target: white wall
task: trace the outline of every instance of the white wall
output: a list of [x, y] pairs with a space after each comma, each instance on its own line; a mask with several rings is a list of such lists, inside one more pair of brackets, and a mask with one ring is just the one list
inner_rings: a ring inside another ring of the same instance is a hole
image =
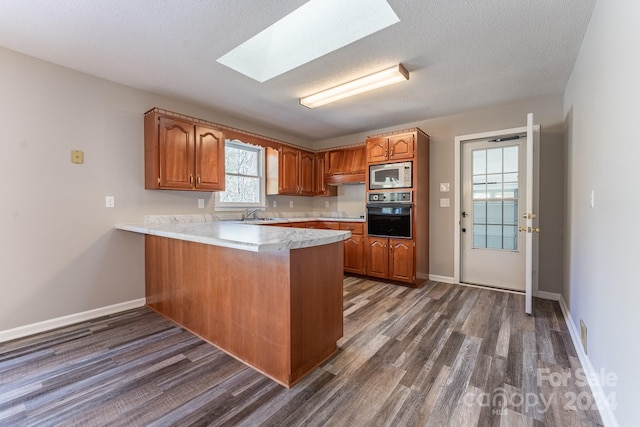
[[[640, 258], [640, 229], [634, 223], [640, 211], [640, 192], [637, 185], [640, 150], [636, 126], [638, 122], [640, 91], [640, 3], [634, 0], [598, 1], [565, 94], [564, 109], [568, 126], [568, 203], [567, 264], [563, 292], [573, 320], [577, 325], [582, 318], [588, 327], [588, 355], [596, 371], [602, 369], [617, 376], [617, 382], [604, 390], [607, 394], [614, 393], [618, 406], [615, 412], [619, 424], [625, 426], [637, 425], [639, 417], [636, 405], [640, 399], [640, 347], [637, 328], [640, 323], [640, 311], [636, 306], [640, 300], [638, 265]], [[591, 190], [595, 190], [595, 207], [591, 208], [589, 202]]]
[[[156, 106], [306, 146], [309, 142], [250, 124], [177, 100], [160, 97], [57, 66], [0, 48], [0, 137], [2, 152], [0, 159], [1, 204], [0, 221], [2, 232], [0, 247], [0, 331], [137, 299], [144, 297], [144, 257], [142, 236], [113, 229], [114, 224], [121, 222], [140, 222], [146, 213], [195, 213], [210, 212], [197, 209], [197, 198], [205, 198], [211, 208], [211, 193], [144, 190], [143, 159], [143, 113]], [[74, 149], [84, 150], [85, 161], [83, 165], [71, 164], [70, 151]], [[115, 195], [115, 209], [105, 209], [105, 195]]]

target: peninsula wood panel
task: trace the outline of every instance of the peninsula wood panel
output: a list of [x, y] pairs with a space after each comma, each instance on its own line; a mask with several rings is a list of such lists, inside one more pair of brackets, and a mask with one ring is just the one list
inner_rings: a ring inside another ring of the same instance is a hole
[[337, 350], [336, 342], [342, 335], [342, 276], [343, 242], [286, 251], [252, 252], [147, 235], [145, 239], [146, 287], [147, 305], [285, 386], [291, 386]]

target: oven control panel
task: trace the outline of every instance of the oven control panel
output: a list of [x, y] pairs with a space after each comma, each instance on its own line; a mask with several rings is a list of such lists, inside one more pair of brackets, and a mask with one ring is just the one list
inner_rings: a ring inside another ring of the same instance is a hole
[[403, 203], [412, 202], [411, 194], [413, 194], [409, 191], [407, 192], [372, 192], [368, 193], [368, 203], [397, 203], [399, 202]]

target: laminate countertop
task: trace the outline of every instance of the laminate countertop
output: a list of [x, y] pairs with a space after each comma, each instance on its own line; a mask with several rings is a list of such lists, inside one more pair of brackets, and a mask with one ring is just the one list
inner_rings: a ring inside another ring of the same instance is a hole
[[[128, 224], [119, 224], [114, 227], [118, 229], [133, 232], [170, 238], [217, 246], [256, 252], [287, 250], [324, 245], [342, 241], [351, 237], [351, 231], [284, 227], [265, 227], [260, 224], [274, 224], [287, 221], [265, 221], [248, 222], [236, 221], [186, 222]], [[306, 218], [306, 221], [312, 221], [317, 219]]]

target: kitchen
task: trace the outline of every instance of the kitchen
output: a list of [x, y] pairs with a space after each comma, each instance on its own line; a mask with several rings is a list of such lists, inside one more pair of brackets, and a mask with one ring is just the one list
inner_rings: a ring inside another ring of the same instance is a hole
[[[548, 95], [469, 109], [464, 112], [425, 119], [426, 114], [351, 132], [348, 136], [325, 136], [310, 144], [298, 134], [254, 123], [186, 101], [182, 97], [138, 90], [4, 49], [0, 52], [6, 85], [2, 89], [13, 105], [3, 109], [9, 144], [2, 170], [6, 182], [20, 181], [16, 187], [6, 189], [12, 203], [3, 214], [9, 226], [5, 236], [10, 245], [3, 247], [3, 268], [8, 297], [2, 304], [2, 331], [36, 331], [35, 324], [107, 307], [126, 309], [136, 305], [145, 296], [141, 285], [144, 281], [144, 247], [138, 236], [112, 229], [114, 224], [139, 221], [147, 214], [195, 214], [212, 211], [213, 201], [205, 197], [204, 211], [197, 207], [201, 194], [186, 191], [156, 192], [144, 190], [141, 114], [154, 106], [165, 108], [317, 150], [362, 143], [370, 135], [417, 126], [431, 135], [430, 236], [430, 274], [437, 280], [452, 277], [451, 248], [452, 224], [451, 210], [440, 206], [440, 200], [454, 195], [440, 192], [439, 183], [453, 182], [451, 142], [456, 135], [520, 126], [526, 113], [532, 110], [543, 127], [543, 156], [548, 159], [562, 159], [564, 150], [558, 142], [564, 138], [561, 128], [564, 118], [562, 94]], [[296, 196], [268, 196], [279, 205], [268, 209], [289, 214], [326, 211], [325, 202], [329, 202], [329, 211], [360, 214], [366, 193], [363, 186], [338, 186], [338, 194], [327, 199]], [[553, 267], [539, 273], [552, 278], [543, 290], [553, 293], [561, 292], [562, 272]], [[547, 268], [563, 256], [553, 248], [562, 247], [562, 242], [548, 241]], [[551, 168], [548, 185], [552, 190], [544, 197], [557, 198], [559, 189], [551, 183], [556, 178], [563, 179], [564, 172]], [[71, 150], [84, 150], [85, 164], [80, 166], [68, 161]], [[104, 208], [104, 197], [115, 196], [115, 208]], [[553, 222], [546, 227], [562, 228], [562, 222]], [[38, 269], [33, 268], [33, 259], [38, 259]], [[550, 233], [553, 240], [560, 233]]]

